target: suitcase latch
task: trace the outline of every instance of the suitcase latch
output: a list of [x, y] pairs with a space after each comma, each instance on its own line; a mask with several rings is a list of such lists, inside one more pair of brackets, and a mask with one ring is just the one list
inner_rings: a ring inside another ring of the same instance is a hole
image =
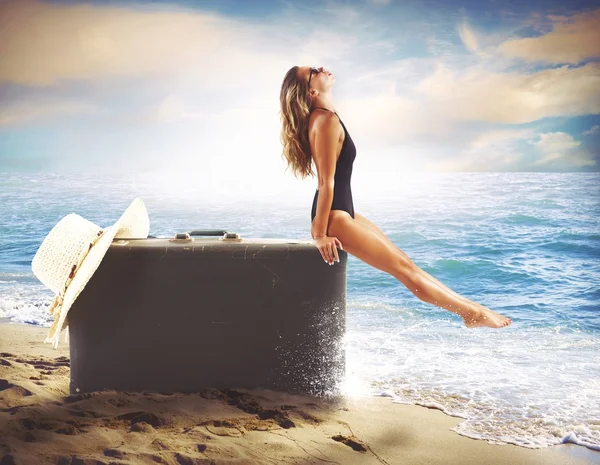
[[238, 233], [232, 232], [225, 232], [225, 233], [220, 240], [225, 241], [240, 241], [242, 240]]
[[189, 233], [177, 233], [171, 241], [186, 241], [184, 242], [191, 241], [192, 239]]

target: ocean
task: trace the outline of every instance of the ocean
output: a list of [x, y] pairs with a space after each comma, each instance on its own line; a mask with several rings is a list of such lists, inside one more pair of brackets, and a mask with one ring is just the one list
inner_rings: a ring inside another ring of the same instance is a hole
[[[343, 389], [348, 395], [363, 394], [390, 396], [390, 401], [428, 406], [464, 419], [455, 429], [458, 434], [495, 443], [507, 443], [536, 448], [569, 442], [600, 451], [600, 173], [416, 173], [398, 179], [396, 190], [383, 191], [353, 182], [354, 210], [377, 224], [395, 245], [408, 254], [415, 263], [456, 292], [513, 319], [508, 328], [466, 328], [459, 316], [421, 301], [394, 278], [349, 255], [347, 271], [347, 375]], [[103, 227], [115, 222], [134, 197], [141, 197], [149, 208], [151, 236], [169, 236], [192, 229], [226, 229], [247, 237], [310, 239], [310, 209], [315, 186], [297, 188], [291, 196], [279, 188], [270, 194], [231, 195], [228, 185], [219, 190], [196, 185], [188, 174], [180, 183], [175, 175], [150, 173], [120, 174], [0, 173], [0, 320], [50, 327], [48, 306], [53, 296], [31, 273], [31, 260], [45, 235], [66, 214], [75, 212]]]

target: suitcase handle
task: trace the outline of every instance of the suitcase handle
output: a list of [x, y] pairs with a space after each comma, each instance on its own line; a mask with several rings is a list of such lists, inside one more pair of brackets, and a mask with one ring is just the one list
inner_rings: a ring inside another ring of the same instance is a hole
[[175, 240], [191, 240], [191, 236], [221, 236], [223, 240], [229, 240], [240, 241], [241, 239], [239, 235], [234, 232], [230, 232], [222, 230], [194, 230], [184, 233], [179, 233], [175, 235]]
[[227, 232], [228, 231], [212, 229], [214, 230], [193, 230], [186, 233], [190, 235], [191, 236], [222, 236], [227, 233]]

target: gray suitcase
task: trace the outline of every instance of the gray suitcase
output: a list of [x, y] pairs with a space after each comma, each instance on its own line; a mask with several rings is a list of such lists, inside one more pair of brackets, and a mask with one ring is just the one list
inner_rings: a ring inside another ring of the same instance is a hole
[[345, 351], [343, 344], [345, 329], [347, 253], [338, 249], [340, 261], [332, 266], [325, 263], [314, 243], [280, 239], [242, 239], [238, 234], [217, 230], [178, 234], [174, 239], [158, 238], [115, 240], [95, 273], [69, 311], [71, 374], [71, 394], [109, 389], [132, 391], [192, 392], [211, 387], [267, 388], [297, 393], [320, 395], [339, 392], [339, 384], [345, 373]]

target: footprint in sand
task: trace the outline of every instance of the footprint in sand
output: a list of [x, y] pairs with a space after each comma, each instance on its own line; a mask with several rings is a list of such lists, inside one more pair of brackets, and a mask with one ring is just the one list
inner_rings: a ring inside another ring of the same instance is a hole
[[146, 423], [150, 425], [155, 428], [165, 425], [166, 421], [164, 419], [153, 413], [140, 411], [123, 414], [115, 417], [120, 420], [129, 420], [131, 421], [130, 425], [132, 426], [138, 423]]
[[287, 412], [275, 409], [264, 409], [257, 400], [250, 395], [237, 391], [229, 389], [221, 389], [220, 392], [227, 397], [223, 400], [229, 404], [247, 413], [256, 414], [260, 420], [271, 420], [278, 424], [282, 428], [287, 429], [295, 427], [295, 423], [290, 419]]
[[[0, 392], [10, 389], [19, 388], [21, 387], [11, 383], [6, 379], [0, 379]], [[23, 394], [28, 396], [33, 394], [25, 389], [28, 393], [29, 394]], [[23, 389], [25, 388], [20, 388]]]
[[75, 420], [66, 420], [64, 425], [60, 428], [55, 431], [56, 433], [66, 435], [75, 435], [88, 432], [88, 430], [84, 428], [93, 426], [93, 425]]
[[247, 432], [243, 425], [241, 425], [238, 421], [234, 420], [212, 420], [201, 423], [200, 426], [204, 426], [208, 432], [215, 435], [225, 437], [241, 437]]
[[32, 367], [42, 373], [49, 374], [57, 370], [64, 373], [64, 370], [70, 368], [70, 361], [68, 357], [63, 356], [53, 359], [49, 359], [42, 357], [38, 357], [23, 355], [18, 356], [11, 353], [4, 352], [0, 354], [0, 366], [13, 366], [17, 364], [24, 365]]
[[15, 407], [4, 408], [0, 408], [0, 412], [9, 413], [9, 415], [14, 415], [24, 406], [13, 406]]
[[18, 358], [14, 358], [14, 362], [30, 365], [39, 370], [53, 371], [59, 368], [64, 367], [70, 367], [70, 361], [64, 357], [59, 357], [53, 360], [46, 359], [42, 358], [28, 357], [22, 357]]
[[318, 425], [322, 423], [322, 420], [310, 414], [300, 410], [297, 410], [295, 413], [299, 415], [302, 419], [313, 425]]
[[13, 408], [22, 404], [25, 398], [33, 395], [33, 393], [24, 387], [14, 384], [5, 379], [0, 379], [0, 408], [4, 411]]
[[55, 424], [50, 422], [38, 419], [27, 417], [29, 418], [23, 418], [17, 421], [26, 429], [31, 430], [40, 429], [47, 430], [51, 430], [55, 428]]
[[118, 450], [119, 449], [105, 449], [103, 453], [104, 453], [105, 456], [120, 459], [124, 459], [126, 455], [126, 452]]
[[337, 435], [330, 438], [336, 441], [346, 445], [356, 451], [361, 452], [366, 452], [367, 450], [363, 443], [358, 440], [357, 438], [340, 435]]

